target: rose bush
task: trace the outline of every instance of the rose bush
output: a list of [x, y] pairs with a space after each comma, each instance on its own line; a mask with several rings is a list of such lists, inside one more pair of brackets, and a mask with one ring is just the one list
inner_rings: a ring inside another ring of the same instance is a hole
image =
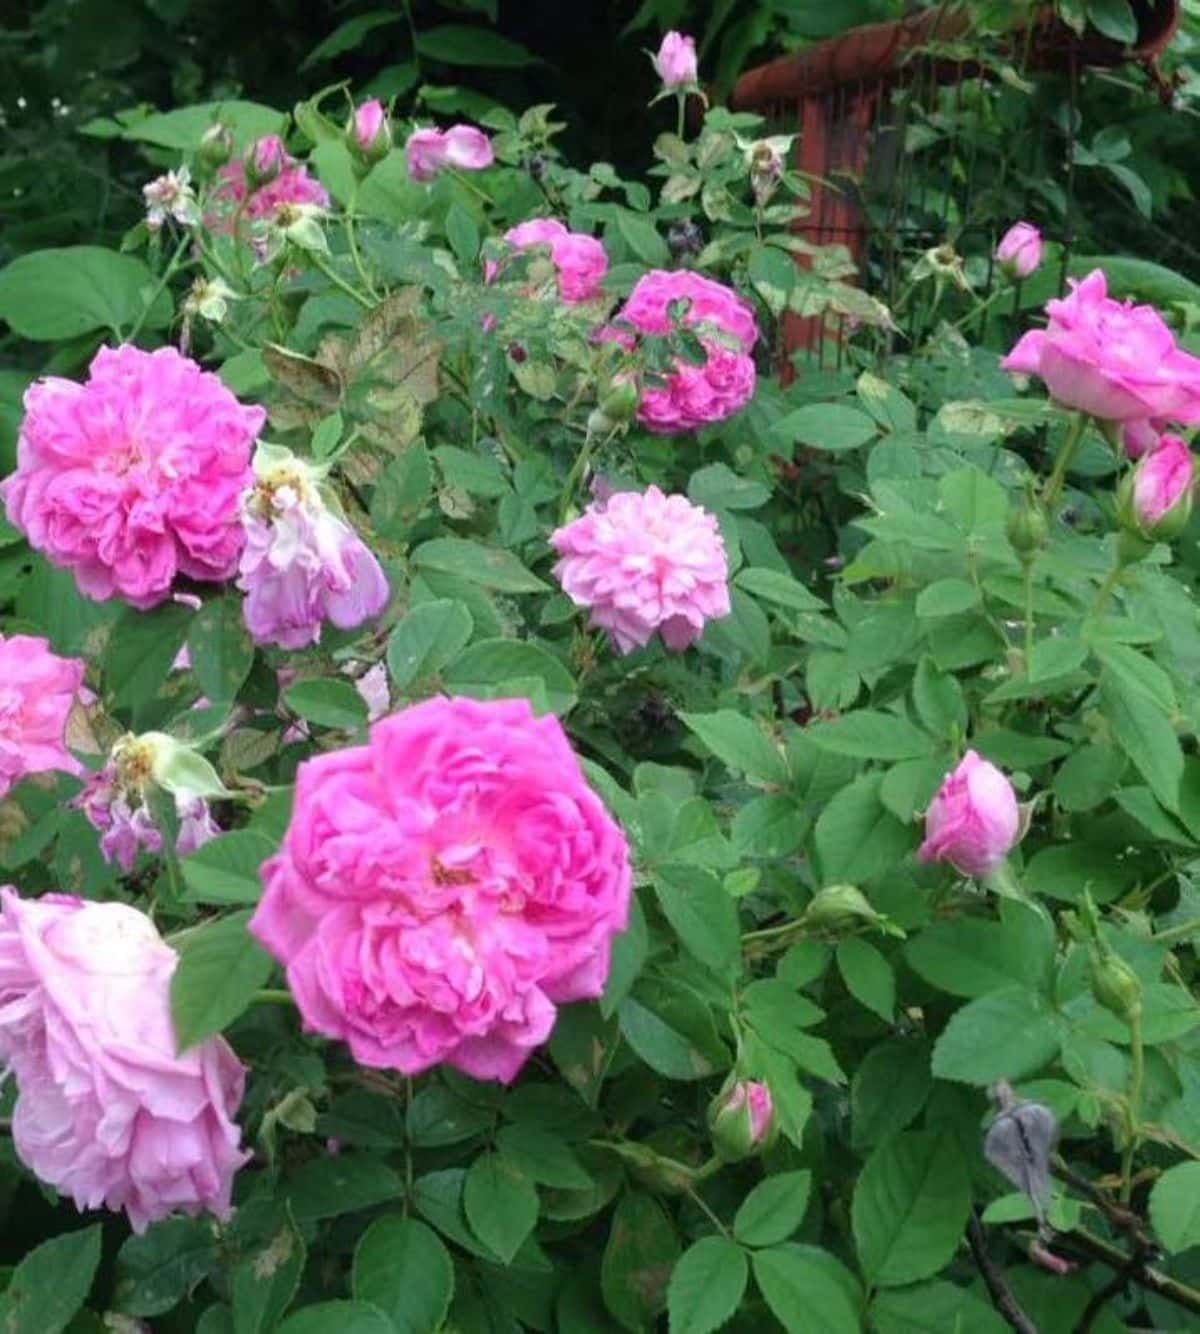
[[[1200, 420], [1200, 376], [1186, 298], [1161, 310], [1135, 290], [1178, 291], [1169, 273], [1090, 257], [1058, 295], [1059, 246], [1006, 216], [914, 253], [889, 307], [844, 250], [797, 234], [808, 192], [786, 135], [699, 99], [696, 45], [674, 32], [653, 57], [666, 94], [649, 183], [563, 160], [550, 106], [515, 114], [457, 88], [424, 88], [406, 116], [376, 88], [347, 110], [330, 90], [283, 112], [247, 100], [118, 118], [104, 131], [147, 158], [146, 215], [118, 251], [33, 250], [0, 272], [0, 309], [34, 368], [15, 403], [0, 577], [8, 618], [0, 651], [0, 1033], [12, 1150], [0, 1169], [16, 1261], [0, 1303], [7, 1327], [437, 1334], [763, 1331], [1187, 1330], [1200, 1312], [1195, 1160], [1200, 1157], [1200, 1010], [1193, 993], [1200, 922], [1200, 633], [1190, 425]], [[994, 258], [1010, 271], [993, 298], [974, 286]]]

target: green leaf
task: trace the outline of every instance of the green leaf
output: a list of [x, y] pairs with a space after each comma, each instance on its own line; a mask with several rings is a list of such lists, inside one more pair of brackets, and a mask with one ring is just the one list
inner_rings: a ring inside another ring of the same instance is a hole
[[735, 582], [738, 587], [765, 601], [803, 612], [820, 612], [825, 610], [825, 604], [796, 579], [777, 571], [759, 567], [743, 569], [736, 577]]
[[216, 1236], [210, 1220], [201, 1218], [174, 1217], [154, 1223], [142, 1234], [129, 1237], [118, 1252], [113, 1303], [117, 1312], [136, 1317], [153, 1317], [171, 1310], [210, 1271], [218, 1256]]
[[1150, 1216], [1155, 1232], [1168, 1252], [1177, 1253], [1200, 1245], [1200, 1162], [1186, 1162], [1167, 1169], [1156, 1181], [1150, 1195]]
[[537, 592], [548, 591], [548, 586], [528, 570], [520, 560], [509, 551], [458, 538], [435, 538], [423, 543], [412, 552], [412, 562], [416, 567], [457, 575], [481, 586], [508, 593]]
[[125, 128], [122, 138], [188, 153], [196, 150], [205, 131], [218, 120], [227, 125], [233, 133], [236, 147], [241, 150], [250, 141], [264, 136], [283, 132], [286, 118], [285, 113], [257, 103], [238, 99], [229, 99], [181, 107], [168, 112], [152, 114]]
[[444, 444], [433, 451], [446, 485], [465, 491], [469, 494], [492, 498], [502, 497], [510, 494], [510, 484], [496, 460], [489, 455]]
[[962, 579], [948, 578], [931, 584], [921, 591], [916, 600], [916, 614], [922, 618], [934, 618], [959, 614], [974, 607], [979, 602], [979, 594], [972, 584]]
[[380, 535], [395, 540], [404, 539], [418, 519], [433, 490], [433, 472], [429, 454], [421, 445], [414, 444], [406, 448], [399, 458], [387, 467], [380, 476], [371, 499], [370, 512], [372, 522]]
[[1043, 682], [1069, 675], [1081, 667], [1088, 655], [1088, 648], [1079, 638], [1068, 635], [1054, 635], [1035, 642], [1030, 659], [1028, 675], [1031, 682]]
[[253, 830], [236, 830], [211, 840], [180, 861], [186, 887], [184, 898], [191, 902], [226, 904], [256, 904], [262, 893], [260, 866], [276, 850], [270, 839]]
[[930, 984], [947, 993], [971, 999], [1017, 985], [1034, 990], [1046, 989], [1054, 954], [1054, 932], [1035, 910], [1017, 907], [999, 923], [964, 916], [951, 921], [934, 922], [908, 941], [904, 947], [908, 965]]
[[895, 979], [891, 966], [881, 953], [867, 941], [858, 937], [850, 937], [840, 942], [837, 949], [838, 967], [848, 990], [863, 1005], [877, 1014], [889, 1025], [893, 1020], [895, 1005]]
[[308, 1306], [290, 1316], [277, 1329], [276, 1334], [396, 1334], [395, 1327], [378, 1307], [364, 1302], [335, 1300]]
[[947, 511], [961, 529], [969, 534], [978, 535], [1003, 528], [1009, 509], [1008, 494], [1000, 484], [977, 468], [968, 467], [945, 474], [938, 484], [939, 493]]
[[203, 693], [214, 704], [233, 701], [245, 680], [253, 663], [255, 649], [243, 622], [240, 598], [222, 597], [207, 602], [196, 614], [188, 630], [187, 642], [192, 669]]
[[1183, 771], [1183, 756], [1178, 737], [1163, 710], [1145, 694], [1133, 688], [1106, 666], [1100, 678], [1100, 709], [1110, 724], [1114, 738], [1148, 783], [1163, 806], [1174, 814], [1179, 811], [1179, 792]]
[[541, 688], [546, 706], [559, 715], [569, 712], [576, 702], [576, 683], [569, 670], [548, 650], [533, 642], [506, 638], [487, 638], [472, 644], [443, 671], [443, 681], [449, 691], [490, 699], [499, 695], [529, 695], [531, 686]]
[[816, 824], [813, 837], [823, 882], [860, 884], [894, 868], [910, 852], [915, 840], [914, 832], [884, 808], [880, 794], [882, 779], [879, 774], [870, 774], [843, 788], [825, 807]]
[[103, 659], [104, 680], [116, 706], [127, 708], [135, 728], [142, 729], [153, 724], [164, 710], [157, 697], [169, 675], [172, 664], [184, 640], [193, 613], [179, 604], [166, 603], [149, 612], [127, 610], [113, 628]]
[[785, 785], [790, 777], [787, 762], [777, 744], [751, 719], [733, 710], [720, 710], [714, 713], [679, 713], [679, 719], [730, 769], [771, 785]]
[[811, 1186], [811, 1171], [803, 1170], [782, 1173], [765, 1178], [743, 1200], [734, 1218], [733, 1228], [735, 1237], [744, 1245], [756, 1247], [770, 1246], [787, 1240], [799, 1227], [807, 1210]]
[[1130, 45], [1136, 41], [1138, 34], [1138, 23], [1128, 0], [1088, 0], [1087, 8], [1088, 20], [1094, 27], [1106, 36], [1124, 45]]
[[897, 1039], [871, 1047], [855, 1072], [851, 1086], [851, 1136], [853, 1147], [861, 1150], [905, 1129], [921, 1110], [932, 1088], [929, 1045], [922, 1039]]
[[854, 407], [826, 403], [806, 405], [787, 414], [776, 422], [771, 433], [775, 438], [791, 444], [800, 443], [823, 452], [841, 452], [858, 448], [872, 440], [878, 434], [879, 426], [872, 417]]
[[331, 60], [342, 53], [356, 49], [370, 33], [379, 27], [400, 22], [403, 16], [398, 12], [374, 10], [354, 17], [342, 23], [322, 41], [312, 49], [300, 64], [299, 69], [303, 71], [318, 63]]
[[739, 924], [736, 904], [713, 873], [696, 867], [663, 868], [654, 879], [655, 889], [664, 914], [687, 950], [708, 967], [719, 973], [729, 973], [736, 965], [740, 956]]
[[902, 1286], [934, 1274], [951, 1260], [963, 1235], [970, 1206], [970, 1188], [967, 1170], [957, 1140], [950, 1134], [906, 1132], [879, 1144], [859, 1176], [852, 1202], [852, 1227], [863, 1273], [874, 1287]]
[[8, 1334], [56, 1334], [65, 1329], [82, 1306], [91, 1287], [101, 1254], [101, 1226], [94, 1224], [47, 1240], [26, 1253], [11, 1275], [6, 1289], [0, 1299], [0, 1327]]
[[429, 601], [412, 608], [396, 626], [388, 640], [387, 663], [393, 681], [399, 689], [438, 673], [459, 654], [469, 641], [474, 628], [471, 616], [462, 604], [448, 600]]
[[794, 1244], [786, 1244], [755, 1252], [753, 1256], [753, 1271], [756, 1282], [768, 1306], [787, 1334], [860, 1334], [861, 1324], [854, 1302], [845, 1287], [822, 1261], [822, 1253], [813, 1248]]
[[614, 1212], [601, 1267], [601, 1287], [605, 1304], [609, 1311], [627, 1330], [642, 1330], [665, 1308], [667, 1283], [679, 1253], [679, 1245], [674, 1228], [658, 1202], [649, 1195], [630, 1190], [622, 1196]]
[[935, 1281], [910, 1288], [880, 1291], [870, 1307], [872, 1326], [880, 1334], [929, 1334], [936, 1330], [952, 1330], [956, 1334], [1009, 1334], [1010, 1327], [987, 1303], [960, 1286], [945, 1281]]
[[1109, 798], [1117, 788], [1127, 764], [1125, 756], [1112, 746], [1101, 743], [1093, 743], [1080, 746], [1069, 755], [1055, 774], [1053, 786], [1055, 796], [1066, 810], [1074, 812], [1091, 810]]
[[476, 1236], [506, 1263], [510, 1262], [536, 1224], [539, 1210], [538, 1195], [533, 1183], [501, 1153], [485, 1153], [477, 1157], [468, 1170], [464, 1185], [463, 1201], [467, 1219]]
[[495, 68], [510, 68], [535, 63], [536, 57], [523, 46], [489, 29], [450, 24], [428, 29], [416, 35], [416, 49], [422, 57], [448, 64]]
[[714, 1068], [711, 1062], [689, 1039], [634, 997], [627, 997], [618, 1010], [621, 1033], [637, 1055], [655, 1070], [669, 1079], [692, 1080], [703, 1078], [712, 1073]]
[[880, 761], [894, 761], [924, 757], [932, 753], [935, 745], [929, 736], [899, 715], [868, 710], [857, 710], [832, 721], [809, 726], [804, 734], [816, 745], [835, 754]]
[[931, 732], [947, 738], [965, 731], [967, 722], [967, 711], [961, 687], [954, 676], [941, 670], [929, 656], [924, 656], [918, 665], [913, 682], [913, 699], [919, 719]]
[[446, 218], [446, 233], [452, 249], [461, 269], [465, 270], [474, 263], [478, 254], [480, 243], [479, 228], [472, 214], [459, 202], [455, 201], [451, 205]]
[[[153, 274], [141, 259], [92, 245], [26, 252], [0, 271], [0, 316], [19, 337], [42, 342], [66, 341], [96, 330], [108, 330], [119, 340], [137, 323], [154, 286]], [[165, 292], [154, 304], [147, 326], [161, 329], [171, 318], [171, 300]]]
[[348, 682], [342, 680], [313, 678], [296, 682], [283, 693], [283, 701], [288, 709], [317, 726], [344, 731], [358, 731], [367, 722], [367, 706], [358, 691]]
[[355, 1249], [353, 1264], [353, 1291], [356, 1298], [378, 1307], [390, 1320], [394, 1334], [434, 1334], [445, 1320], [454, 1290], [454, 1270], [449, 1252], [439, 1237], [423, 1222], [396, 1213], [379, 1219], [366, 1230]]
[[732, 510], [751, 510], [760, 507], [770, 499], [771, 490], [761, 483], [741, 477], [724, 464], [714, 463], [700, 469], [691, 476], [687, 490], [688, 497], [696, 504], [711, 511]]
[[343, 1152], [336, 1156], [327, 1156], [311, 1160], [295, 1171], [286, 1184], [285, 1196], [298, 1223], [302, 1224], [365, 1209], [405, 1195], [405, 1180], [380, 1157], [358, 1152]]
[[181, 1053], [211, 1035], [222, 1031], [248, 1007], [256, 991], [264, 985], [275, 963], [246, 929], [252, 913], [244, 910], [190, 929], [179, 942], [179, 961], [171, 980], [171, 1008], [178, 1049]]
[[[295, 1295], [306, 1261], [306, 1249], [302, 1235], [285, 1210], [280, 1210], [276, 1225], [241, 1259], [233, 1270], [231, 1286], [234, 1334], [270, 1334], [275, 1330]], [[238, 1221], [242, 1223], [243, 1211], [239, 1210]]]
[[722, 1236], [707, 1236], [694, 1243], [681, 1257], [672, 1271], [667, 1293], [670, 1334], [710, 1334], [733, 1316], [739, 1306], [749, 1277], [746, 1256], [739, 1246]]
[[1056, 1057], [1061, 1039], [1061, 1021], [1039, 996], [1021, 987], [1010, 987], [978, 998], [955, 1013], [935, 1045], [932, 1067], [936, 1077], [983, 1086], [1002, 1078], [1016, 1081], [1036, 1073]]
[[536, 1126], [521, 1122], [503, 1127], [496, 1137], [496, 1146], [514, 1167], [534, 1182], [560, 1190], [589, 1190], [596, 1184], [571, 1148], [558, 1136]]
[[640, 261], [651, 267], [662, 267], [671, 261], [667, 245], [658, 233], [652, 221], [644, 215], [619, 207], [616, 213], [617, 231]]

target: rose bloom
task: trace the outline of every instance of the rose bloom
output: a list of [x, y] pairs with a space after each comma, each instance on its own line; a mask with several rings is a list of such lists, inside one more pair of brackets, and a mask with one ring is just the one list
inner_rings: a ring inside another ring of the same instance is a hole
[[644, 493], [618, 492], [590, 506], [581, 517], [555, 531], [549, 540], [561, 558], [553, 569], [566, 593], [576, 605], [590, 607], [590, 624], [608, 631], [620, 653], [645, 645], [657, 631], [668, 650], [683, 651], [698, 639], [707, 621], [729, 615], [728, 561], [716, 517], [679, 495], [667, 495], [652, 485]]
[[734, 291], [695, 272], [654, 270], [641, 277], [616, 317], [618, 332], [622, 323], [643, 334], [666, 335], [672, 331], [671, 304], [681, 301], [688, 302], [681, 324], [695, 332], [707, 355], [699, 366], [679, 358], [660, 383], [643, 388], [637, 418], [648, 429], [659, 434], [687, 431], [733, 416], [752, 397], [757, 379], [750, 353], [759, 335], [751, 308]]
[[444, 1062], [477, 1078], [510, 1081], [553, 1028], [557, 1003], [600, 996], [607, 976], [612, 935], [626, 926], [632, 872], [626, 839], [588, 783], [557, 719], [534, 717], [527, 700], [480, 701], [440, 696], [392, 714], [371, 726], [368, 744], [326, 753], [300, 764], [292, 818], [279, 853], [263, 865], [264, 893], [249, 929], [283, 963], [306, 1028], [347, 1041], [358, 1063], [415, 1074]]
[[952, 773], [948, 775], [926, 812], [925, 821], [926, 837], [918, 852], [920, 861], [947, 861], [965, 875], [982, 877], [994, 870], [1005, 858], [1019, 837], [1020, 817], [1016, 796], [1010, 782], [998, 768], [970, 749]]
[[0, 486], [10, 520], [52, 564], [72, 570], [82, 593], [98, 601], [118, 595], [142, 610], [167, 598], [178, 574], [201, 580], [223, 580], [233, 574], [242, 542], [237, 501], [250, 479], [250, 448], [266, 417], [263, 408], [242, 405], [218, 378], [169, 347], [150, 352], [128, 345], [98, 350], [83, 384], [51, 376], [27, 389], [19, 434], [17, 471]]
[[1068, 297], [1047, 303], [1048, 328], [1025, 334], [1001, 364], [1005, 370], [1040, 376], [1054, 400], [1103, 420], [1126, 421], [1156, 417], [1183, 422], [1200, 422], [1200, 359], [1179, 349], [1170, 330], [1155, 309], [1109, 299], [1105, 275], [1099, 268], [1074, 286]]
[[[559, 220], [538, 217], [519, 224], [504, 233], [504, 240], [517, 251], [539, 246], [547, 247], [556, 270], [558, 294], [565, 303], [587, 302], [601, 295], [601, 286], [608, 267], [607, 255], [600, 241], [586, 234], [570, 232]], [[489, 282], [494, 275], [494, 266], [492, 273], [486, 274]]]
[[652, 58], [655, 69], [666, 88], [673, 89], [696, 84], [698, 76], [698, 66], [694, 39], [689, 35], [671, 30], [663, 38], [658, 51]]
[[413, 132], [406, 143], [405, 149], [408, 174], [414, 181], [429, 182], [445, 167], [471, 171], [484, 169], [493, 164], [494, 156], [491, 141], [484, 132], [473, 126], [458, 124], [443, 132], [436, 129], [421, 129]]
[[169, 986], [178, 958], [144, 914], [119, 902], [94, 903], [55, 893], [28, 901], [8, 887], [0, 890], [0, 1059], [15, 1077], [17, 1089], [11, 1135], [18, 1158], [41, 1180], [74, 1200], [78, 1208], [125, 1209], [135, 1232], [176, 1211], [229, 1216], [233, 1175], [250, 1155], [240, 1150], [240, 1131], [233, 1118], [242, 1097], [245, 1070], [223, 1038], [211, 1038], [179, 1055], [170, 1011]]
[[331, 198], [319, 181], [310, 176], [306, 168], [290, 156], [278, 136], [267, 136], [252, 147], [253, 175], [256, 179], [248, 179], [245, 160], [237, 157], [219, 170], [217, 186], [211, 196], [211, 210], [204, 221], [213, 230], [229, 231], [239, 207], [244, 204], [241, 215], [250, 222], [273, 217], [280, 205], [310, 205], [328, 209]]
[[1039, 229], [1030, 223], [1022, 221], [1014, 224], [1005, 234], [999, 243], [995, 252], [995, 260], [1012, 279], [1025, 279], [1035, 272], [1041, 263], [1043, 243]]
[[354, 139], [358, 147], [364, 152], [375, 151], [389, 138], [386, 113], [381, 102], [377, 99], [372, 99], [357, 107], [353, 113], [352, 126]]
[[84, 663], [78, 660], [60, 657], [51, 652], [47, 639], [25, 635], [0, 636], [0, 799], [26, 774], [53, 771], [81, 775], [84, 767], [66, 750], [65, 731], [70, 710], [83, 693]]
[[1131, 501], [1137, 525], [1146, 537], [1175, 536], [1190, 515], [1195, 477], [1195, 466], [1191, 451], [1182, 439], [1173, 435], [1164, 435], [1156, 448], [1142, 457], [1133, 474]]

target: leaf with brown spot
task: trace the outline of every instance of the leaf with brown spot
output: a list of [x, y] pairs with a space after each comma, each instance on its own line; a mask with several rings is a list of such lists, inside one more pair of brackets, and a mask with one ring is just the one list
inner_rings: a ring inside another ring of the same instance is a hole
[[667, 1215], [652, 1196], [631, 1190], [622, 1197], [615, 1210], [601, 1269], [601, 1287], [605, 1303], [612, 1315], [628, 1329], [642, 1329], [665, 1309], [667, 1284], [680, 1251], [678, 1237]]

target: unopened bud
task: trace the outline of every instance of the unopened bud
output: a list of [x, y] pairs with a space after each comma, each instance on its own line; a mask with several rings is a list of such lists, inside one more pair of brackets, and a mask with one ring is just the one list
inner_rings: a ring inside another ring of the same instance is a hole
[[632, 417], [638, 405], [640, 395], [636, 382], [630, 375], [619, 375], [614, 378], [605, 394], [600, 399], [600, 410], [613, 422], [627, 421]]
[[1170, 541], [1181, 533], [1191, 516], [1195, 473], [1193, 457], [1186, 443], [1177, 436], [1164, 435], [1155, 449], [1142, 455], [1135, 469], [1125, 477], [1118, 488], [1116, 510], [1122, 529], [1139, 538], [1149, 541]]
[[731, 1078], [709, 1105], [708, 1121], [714, 1149], [718, 1157], [728, 1162], [735, 1162], [766, 1151], [774, 1143], [777, 1133], [772, 1097], [767, 1085], [758, 1081], [736, 1080]]
[[830, 886], [818, 892], [810, 902], [804, 914], [804, 921], [810, 925], [826, 928], [837, 928], [856, 921], [875, 919], [878, 915], [864, 895], [857, 887], [846, 884]]
[[199, 143], [198, 154], [200, 162], [210, 169], [215, 170], [225, 165], [231, 159], [234, 149], [234, 141], [232, 133], [228, 126], [218, 121], [211, 125], [204, 133]]
[[392, 147], [392, 130], [384, 107], [378, 99], [372, 99], [355, 108], [345, 128], [345, 141], [354, 160], [368, 169], [388, 155]]
[[1109, 948], [1101, 944], [1092, 948], [1090, 964], [1091, 991], [1097, 1002], [1127, 1024], [1140, 1018], [1142, 1006], [1142, 984], [1134, 970], [1119, 956]]
[[1009, 541], [1020, 557], [1031, 556], [1046, 546], [1048, 535], [1048, 525], [1043, 509], [1035, 502], [1029, 501], [1009, 513], [1006, 529]]
[[272, 182], [279, 177], [287, 163], [287, 154], [282, 140], [276, 135], [269, 135], [252, 142], [242, 159], [247, 183], [251, 190], [256, 190]]

